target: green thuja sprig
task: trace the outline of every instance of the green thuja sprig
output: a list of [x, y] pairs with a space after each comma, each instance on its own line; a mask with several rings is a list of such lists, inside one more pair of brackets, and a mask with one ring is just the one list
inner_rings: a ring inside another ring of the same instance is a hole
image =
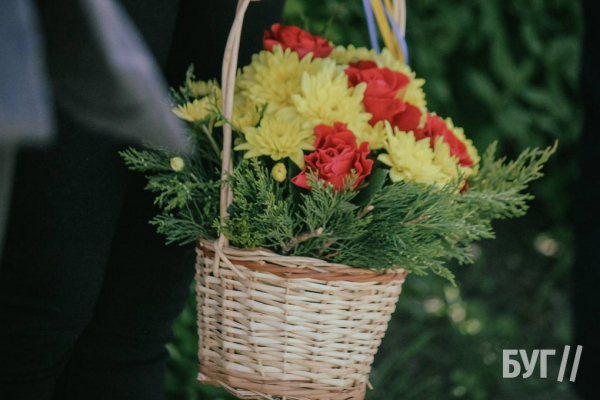
[[468, 208], [475, 211], [478, 218], [493, 219], [517, 217], [524, 215], [528, 208], [527, 201], [534, 199], [531, 194], [524, 192], [532, 181], [540, 178], [544, 175], [541, 171], [544, 165], [557, 150], [558, 141], [552, 146], [545, 149], [527, 149], [521, 153], [517, 159], [507, 162], [505, 157], [499, 159], [495, 159], [497, 143], [493, 142], [488, 148], [482, 157], [481, 168], [477, 176], [471, 180], [471, 188], [460, 197], [461, 202], [466, 204]]
[[284, 197], [285, 185], [275, 181], [268, 170], [256, 158], [250, 161], [242, 161], [228, 178], [229, 183], [233, 192], [233, 202], [229, 209], [229, 216], [225, 220], [221, 231], [229, 238], [232, 244], [242, 247], [263, 247], [273, 249], [279, 249], [286, 242], [294, 237], [296, 221], [292, 212], [292, 206], [291, 199]]
[[[492, 220], [523, 215], [532, 196], [525, 192], [530, 182], [541, 177], [542, 166], [556, 150], [556, 144], [546, 149], [525, 150], [516, 160], [495, 159], [495, 144], [484, 153], [479, 174], [470, 180], [471, 188], [464, 193], [458, 193], [463, 184], [460, 179], [442, 187], [406, 182], [388, 183], [379, 190], [359, 198], [353, 184], [355, 177], [349, 178], [343, 190], [335, 190], [332, 185], [320, 181], [315, 174], [308, 173], [309, 191], [275, 181], [266, 165], [257, 159], [241, 161], [227, 179], [233, 191], [233, 199], [228, 216], [221, 227], [218, 211], [220, 183], [217, 163], [212, 163], [212, 169], [206, 167], [206, 160], [194, 155], [185, 157], [185, 168], [175, 172], [170, 165], [171, 153], [164, 151], [141, 151], [130, 149], [121, 153], [130, 168], [147, 174], [149, 181], [147, 189], [157, 193], [156, 202], [164, 211], [151, 221], [169, 242], [189, 243], [201, 237], [214, 238], [223, 232], [235, 247], [263, 247], [282, 254], [314, 257], [355, 267], [382, 270], [401, 267], [418, 274], [434, 273], [454, 282], [454, 275], [445, 267], [448, 259], [455, 259], [460, 263], [472, 263], [470, 246], [473, 241], [493, 237]], [[194, 146], [204, 145], [197, 141]]]

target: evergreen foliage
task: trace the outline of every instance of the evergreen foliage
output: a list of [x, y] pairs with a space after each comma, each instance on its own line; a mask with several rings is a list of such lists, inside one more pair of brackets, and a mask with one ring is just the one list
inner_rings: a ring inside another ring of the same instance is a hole
[[[310, 176], [310, 192], [274, 180], [265, 164], [256, 160], [239, 162], [227, 181], [233, 192], [233, 200], [222, 228], [218, 215], [220, 180], [213, 180], [195, 156], [187, 156], [184, 170], [174, 171], [170, 166], [171, 154], [163, 150], [149, 151], [127, 150], [121, 154], [130, 168], [148, 174], [149, 183], [147, 189], [157, 193], [156, 203], [165, 211], [151, 221], [169, 242], [189, 243], [201, 237], [212, 239], [223, 232], [233, 245], [244, 248], [261, 247], [286, 255], [315, 257], [360, 268], [385, 269], [401, 268], [423, 275], [429, 271], [453, 281], [455, 276], [445, 267], [446, 260], [455, 259], [460, 263], [471, 263], [470, 245], [473, 241], [493, 237], [491, 223], [493, 219], [522, 216], [532, 195], [524, 192], [530, 182], [542, 176], [540, 169], [557, 148], [525, 150], [514, 162], [494, 158], [496, 146], [494, 142], [485, 153], [480, 171], [466, 192], [458, 194], [462, 180], [442, 187], [407, 182], [399, 182], [384, 186], [366, 202], [358, 200], [350, 179], [344, 191], [337, 191], [330, 185], [324, 185], [315, 175]], [[211, 176], [219, 176], [216, 170]]]
[[[157, 193], [155, 203], [164, 211], [150, 222], [157, 227], [157, 231], [166, 236], [168, 244], [176, 242], [181, 244], [192, 243], [200, 237], [214, 237], [216, 233], [212, 222], [218, 217], [220, 182], [211, 180], [203, 162], [195, 157], [189, 156], [177, 155], [164, 149], [158, 149], [154, 151], [145, 150], [141, 151], [131, 148], [120, 153], [129, 168], [146, 174], [148, 181], [147, 190]], [[180, 156], [185, 160], [184, 170], [177, 172], [171, 168], [171, 157]]]
[[254, 247], [277, 248], [283, 243], [292, 238], [296, 222], [293, 217], [291, 200], [283, 197], [283, 189], [271, 176], [267, 169], [255, 160], [250, 163], [245, 161], [240, 164], [231, 176], [229, 182], [233, 192], [233, 201], [229, 210], [230, 216], [226, 220], [222, 230], [232, 243], [241, 247]]

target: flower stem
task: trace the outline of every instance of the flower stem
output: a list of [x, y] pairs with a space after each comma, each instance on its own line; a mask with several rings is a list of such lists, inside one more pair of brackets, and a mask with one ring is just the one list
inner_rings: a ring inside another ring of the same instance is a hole
[[282, 243], [282, 248], [285, 252], [289, 252], [292, 248], [298, 244], [303, 242], [309, 239], [320, 236], [323, 232], [323, 228], [318, 228], [318, 229], [312, 232], [308, 232], [300, 235], [291, 239], [288, 243]]
[[204, 125], [200, 125], [200, 128], [205, 134], [209, 141], [213, 150], [214, 150], [219, 160], [220, 158], [221, 160], [221, 151], [220, 151], [218, 146], [211, 133]]
[[428, 215], [423, 215], [414, 219], [404, 223], [404, 225], [411, 225], [427, 219], [431, 217]]

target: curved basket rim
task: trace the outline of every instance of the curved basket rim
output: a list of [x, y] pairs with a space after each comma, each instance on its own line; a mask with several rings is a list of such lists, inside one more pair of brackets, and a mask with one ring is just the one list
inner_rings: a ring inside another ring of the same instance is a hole
[[[270, 250], [262, 248], [239, 248], [231, 246], [222, 246], [221, 251], [229, 260], [256, 272], [266, 272], [287, 279], [316, 279], [324, 281], [373, 282], [387, 283], [397, 280], [404, 280], [409, 272], [402, 268], [379, 271], [373, 269], [357, 268], [342, 264], [331, 263], [317, 258], [280, 255]], [[196, 250], [214, 258], [215, 248], [219, 244], [204, 238], [197, 240]]]

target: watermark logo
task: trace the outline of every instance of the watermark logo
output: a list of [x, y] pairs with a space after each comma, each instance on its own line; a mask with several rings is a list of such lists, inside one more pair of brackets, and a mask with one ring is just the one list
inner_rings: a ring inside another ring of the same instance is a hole
[[[529, 378], [534, 373], [538, 358], [540, 365], [540, 378], [547, 378], [547, 357], [556, 355], [556, 350], [533, 350], [531, 356], [528, 355], [526, 350], [515, 350], [503, 350], [503, 378], [515, 378], [521, 375], [522, 366], [523, 366], [522, 378]], [[564, 349], [557, 379], [560, 383], [563, 381], [565, 372], [569, 358], [570, 346], [566, 345]], [[570, 381], [575, 383], [578, 367], [582, 352], [582, 346], [577, 346], [574, 360], [570, 376]], [[517, 359], [519, 354], [523, 365]]]

